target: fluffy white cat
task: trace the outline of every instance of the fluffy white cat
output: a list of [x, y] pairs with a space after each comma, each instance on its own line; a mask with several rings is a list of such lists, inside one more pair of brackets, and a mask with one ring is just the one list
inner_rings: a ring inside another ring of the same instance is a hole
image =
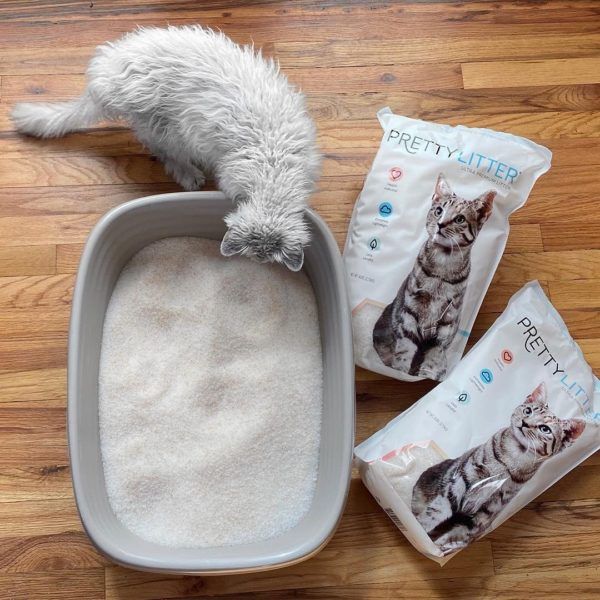
[[164, 163], [167, 172], [186, 190], [199, 189], [205, 184], [205, 170], [213, 172], [221, 190], [238, 203], [237, 209], [226, 217], [228, 228], [220, 249], [225, 256], [241, 253], [261, 262], [279, 262], [294, 270], [299, 270], [303, 262], [303, 247], [310, 240], [303, 213], [318, 176], [320, 160], [316, 147], [315, 127], [307, 112], [303, 95], [294, 89], [272, 60], [266, 60], [251, 47], [240, 47], [223, 34], [197, 26], [138, 29], [115, 42], [101, 45], [87, 67], [87, 88], [81, 97], [68, 103], [17, 103], [12, 112], [12, 119], [19, 132], [39, 137], [57, 137], [105, 119], [127, 121], [143, 144]]

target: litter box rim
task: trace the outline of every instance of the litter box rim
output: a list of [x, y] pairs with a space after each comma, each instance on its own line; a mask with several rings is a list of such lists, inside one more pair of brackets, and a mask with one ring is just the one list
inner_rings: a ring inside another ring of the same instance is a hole
[[[202, 555], [211, 550], [215, 551], [215, 557], [169, 558], [181, 552], [168, 547], [155, 545], [140, 539], [140, 546], [154, 546], [162, 549], [164, 556], [160, 558], [124, 549], [111, 535], [109, 526], [95, 512], [94, 506], [105, 488], [98, 494], [91, 494], [84, 483], [85, 469], [90, 468], [85, 456], [91, 442], [80, 428], [80, 417], [85, 407], [81, 392], [82, 376], [81, 340], [83, 320], [90, 311], [85, 306], [90, 275], [99, 245], [122, 218], [133, 213], [162, 206], [177, 210], [177, 205], [204, 205], [222, 218], [233, 208], [233, 204], [220, 192], [176, 192], [145, 197], [119, 205], [104, 215], [92, 230], [87, 240], [81, 257], [73, 295], [68, 350], [68, 395], [67, 428], [72, 481], [77, 508], [85, 531], [98, 550], [117, 564], [143, 571], [199, 575], [247, 573], [274, 569], [302, 562], [318, 553], [332, 537], [340, 521], [350, 487], [354, 440], [355, 399], [351, 320], [343, 262], [333, 235], [323, 220], [311, 209], [306, 210], [306, 218], [313, 232], [313, 242], [321, 245], [327, 255], [323, 257], [330, 271], [327, 284], [340, 300], [336, 307], [339, 339], [334, 341], [340, 354], [339, 371], [335, 377], [343, 403], [338, 426], [339, 432], [340, 472], [335, 474], [335, 496], [315, 536], [282, 551], [280, 547], [258, 555], [249, 554], [234, 561], [218, 555], [220, 550], [234, 548], [242, 551], [256, 544], [203, 549], [183, 549], [189, 553]], [[306, 269], [312, 282], [320, 268], [310, 246], [306, 250]], [[294, 531], [304, 524], [304, 517], [298, 525], [288, 531]], [[281, 536], [276, 536], [272, 545], [277, 546]], [[97, 405], [97, 397], [88, 401]], [[323, 451], [320, 447], [320, 466]], [[269, 545], [269, 539], [261, 544]], [[323, 300], [317, 296], [318, 304]]]

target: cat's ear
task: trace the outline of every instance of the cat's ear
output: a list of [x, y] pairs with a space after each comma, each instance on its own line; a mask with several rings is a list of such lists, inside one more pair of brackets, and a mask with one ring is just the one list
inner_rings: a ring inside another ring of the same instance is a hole
[[440, 173], [437, 180], [434, 195], [434, 199], [442, 197], [451, 195], [452, 191], [443, 173]]
[[526, 399], [526, 403], [546, 403], [547, 395], [547, 391], [546, 384], [542, 381], [533, 391]]
[[569, 446], [582, 434], [584, 430], [586, 425], [585, 421], [578, 419], [569, 419], [567, 420], [561, 420], [561, 424], [563, 432], [563, 447]]
[[241, 240], [239, 236], [234, 235], [229, 229], [224, 236], [220, 248], [221, 254], [226, 257], [228, 257], [242, 252], [246, 248], [246, 244]]
[[494, 190], [489, 190], [480, 196], [475, 200], [477, 206], [476, 207], [477, 211], [479, 228], [483, 226], [488, 219], [492, 212], [494, 199], [498, 193]]
[[298, 249], [290, 252], [282, 253], [281, 257], [282, 262], [286, 267], [292, 271], [296, 272], [300, 270], [303, 265], [304, 257], [303, 248]]

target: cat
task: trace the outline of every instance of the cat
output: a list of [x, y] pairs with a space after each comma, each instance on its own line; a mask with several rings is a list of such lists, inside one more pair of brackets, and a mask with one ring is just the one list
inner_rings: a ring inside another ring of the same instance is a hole
[[373, 328], [373, 346], [384, 364], [392, 368], [412, 375], [441, 380], [446, 375], [447, 365], [445, 353], [457, 331], [464, 296], [471, 267], [470, 253], [479, 233], [491, 214], [496, 191], [490, 190], [470, 201], [456, 195], [441, 172], [437, 180], [426, 222], [427, 239], [421, 248], [411, 271], [402, 284], [395, 298], [383, 311]]
[[448, 459], [429, 468], [421, 474], [413, 489], [412, 502], [412, 512], [431, 538], [446, 555], [464, 547], [487, 532], [494, 520], [502, 510], [534, 475], [544, 462], [571, 445], [582, 433], [585, 427], [585, 421], [580, 419], [560, 419], [548, 409], [546, 385], [542, 381], [512, 413], [510, 425], [498, 431], [486, 442], [467, 451], [457, 459]]
[[201, 189], [205, 182], [205, 170], [214, 173], [219, 187], [230, 199], [238, 202], [237, 209], [225, 218], [228, 229], [220, 249], [225, 256], [241, 253], [261, 262], [279, 262], [296, 272], [303, 265], [303, 247], [309, 242], [309, 230], [303, 216], [318, 176], [320, 159], [316, 146], [316, 129], [307, 111], [303, 95], [294, 89], [272, 60], [266, 60], [250, 46], [240, 47], [222, 33], [198, 26], [160, 28], [140, 28], [117, 41], [99, 46], [87, 69], [87, 87], [80, 99], [58, 103], [19, 103], [13, 108], [11, 116], [18, 132], [38, 137], [58, 137], [105, 119], [127, 121], [142, 144], [162, 161], [167, 172], [186, 190]]

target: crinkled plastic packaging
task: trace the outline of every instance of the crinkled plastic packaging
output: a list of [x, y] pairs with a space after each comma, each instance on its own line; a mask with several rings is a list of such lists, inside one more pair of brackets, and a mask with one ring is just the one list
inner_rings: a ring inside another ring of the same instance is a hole
[[500, 317], [443, 382], [355, 449], [355, 457], [363, 482], [398, 527], [420, 552], [442, 564], [457, 552], [494, 529], [600, 448], [600, 384], [565, 325], [537, 282], [530, 282], [515, 294]]
[[509, 231], [508, 216], [524, 204], [537, 178], [549, 169], [551, 154], [547, 149], [522, 138], [485, 129], [454, 127], [406, 118], [383, 109], [378, 114], [384, 132], [380, 147], [355, 206], [344, 251], [353, 319], [355, 358], [358, 365], [394, 378], [410, 381], [426, 378], [442, 381], [461, 357], [476, 315], [504, 249]]

